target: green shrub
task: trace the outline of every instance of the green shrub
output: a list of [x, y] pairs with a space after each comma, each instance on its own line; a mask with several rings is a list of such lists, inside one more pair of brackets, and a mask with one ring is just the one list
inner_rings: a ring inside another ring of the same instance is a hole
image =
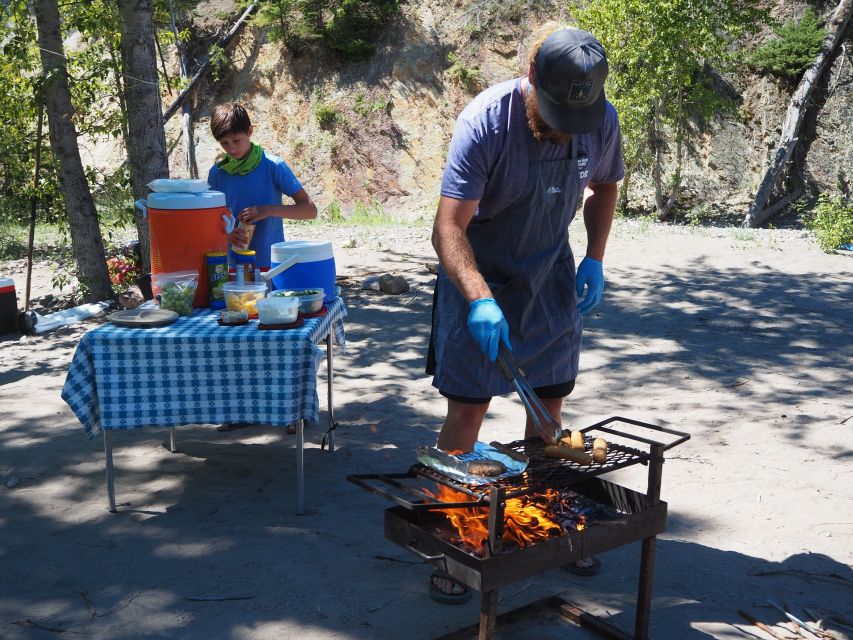
[[211, 47], [209, 60], [210, 64], [210, 72], [211, 76], [215, 82], [220, 82], [228, 72], [232, 68], [233, 64], [230, 58], [222, 47], [216, 44]]
[[796, 80], [814, 60], [818, 54], [822, 40], [826, 34], [821, 21], [815, 12], [809, 7], [800, 20], [773, 29], [777, 37], [764, 44], [747, 57], [746, 62], [761, 71], [781, 77], [788, 80]]
[[458, 86], [463, 86], [467, 91], [475, 92], [479, 91], [483, 86], [483, 80], [481, 71], [476, 67], [469, 67], [453, 52], [449, 52], [447, 58], [451, 65], [446, 72], [451, 81]]
[[390, 99], [377, 100], [370, 104], [364, 94], [358, 94], [355, 99], [353, 109], [357, 114], [363, 117], [366, 117], [372, 113], [385, 110], [391, 102]]
[[385, 210], [383, 206], [378, 200], [375, 199], [367, 205], [361, 202], [356, 203], [353, 211], [347, 219], [347, 223], [361, 225], [376, 226], [387, 225], [393, 223], [393, 218]]
[[[375, 41], [383, 26], [396, 15], [403, 0], [267, 0], [260, 7], [254, 19], [257, 25], [267, 29], [269, 39], [274, 42], [281, 42], [297, 53], [312, 41], [323, 41], [329, 48], [339, 51], [350, 60], [361, 60], [369, 57], [375, 52]], [[242, 0], [241, 6], [247, 6], [251, 0]]]
[[840, 196], [833, 199], [823, 193], [818, 199], [816, 206], [806, 220], [807, 227], [814, 232], [821, 249], [827, 252], [832, 252], [844, 244], [853, 243], [853, 201]]
[[331, 18], [325, 25], [325, 38], [328, 46], [339, 51], [351, 59], [358, 60], [366, 59], [374, 53], [376, 36], [384, 25], [398, 13], [401, 0], [337, 0], [331, 4], [335, 5]]
[[345, 221], [342, 211], [341, 203], [337, 200], [333, 200], [319, 216], [323, 222], [336, 223], [341, 223]]
[[332, 104], [324, 102], [316, 102], [313, 108], [313, 113], [321, 128], [325, 129], [329, 129], [335, 126], [338, 121], [339, 115]]

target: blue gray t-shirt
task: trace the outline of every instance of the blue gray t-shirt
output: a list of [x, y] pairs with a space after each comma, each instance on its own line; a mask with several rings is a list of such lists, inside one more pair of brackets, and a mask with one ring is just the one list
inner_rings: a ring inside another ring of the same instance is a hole
[[[479, 208], [492, 215], [505, 209], [521, 195], [527, 182], [529, 167], [528, 142], [531, 135], [527, 120], [520, 79], [512, 79], [493, 86], [478, 95], [463, 111], [457, 119], [442, 180], [441, 195], [456, 199], [480, 201]], [[607, 101], [604, 122], [599, 129], [589, 134], [581, 134], [573, 136], [573, 144], [577, 145], [578, 168], [583, 189], [590, 183], [612, 183], [623, 179], [624, 171], [620, 131], [617, 114], [613, 106]], [[540, 145], [542, 160], [569, 159], [570, 146], [545, 142]]]
[[[215, 165], [209, 171], [208, 182], [212, 189], [223, 192], [226, 198], [226, 204], [235, 217], [246, 207], [265, 205], [282, 205], [282, 195], [292, 196], [302, 189], [302, 186], [284, 160], [264, 151], [260, 164], [248, 174], [242, 176], [227, 173]], [[256, 252], [256, 267], [270, 267], [270, 248], [272, 244], [284, 241], [283, 223], [280, 217], [269, 217], [258, 222], [249, 248]]]

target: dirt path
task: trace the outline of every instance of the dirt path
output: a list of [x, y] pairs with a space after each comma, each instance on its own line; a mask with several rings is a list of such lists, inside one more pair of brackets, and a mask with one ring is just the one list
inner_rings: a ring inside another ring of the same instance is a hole
[[[348, 473], [407, 470], [417, 444], [433, 443], [445, 406], [421, 371], [428, 334], [433, 276], [423, 266], [435, 260], [426, 229], [297, 227], [288, 228], [289, 238], [332, 237], [340, 274], [355, 284], [367, 275], [395, 272], [408, 278], [413, 290], [397, 298], [345, 287], [347, 352], [336, 357], [335, 393], [339, 450], [333, 455], [319, 450], [320, 428], [309, 429], [306, 455], [307, 515], [295, 516], [294, 436], [265, 427], [220, 434], [208, 425], [179, 428], [179, 453], [167, 451], [167, 430], [148, 429], [114, 434], [118, 514], [107, 513], [101, 440], [90, 441], [59, 395], [75, 344], [95, 320], [36, 337], [2, 336], [0, 343], [0, 478], [16, 487], [0, 486], [0, 637], [11, 639], [73, 637], [120, 640], [143, 637], [263, 639], [427, 639], [477, 621], [479, 597], [459, 608], [435, 603], [426, 596], [428, 565], [383, 538], [382, 512], [389, 504], [344, 481]], [[658, 539], [651, 637], [668, 639], [745, 637], [731, 624], [745, 624], [736, 611], [742, 609], [769, 624], [782, 619], [765, 601], [785, 602], [804, 618], [804, 607], [853, 617], [853, 397], [851, 317], [853, 258], [823, 254], [797, 232], [680, 230], [622, 223], [615, 229], [605, 264], [607, 287], [603, 303], [586, 322], [581, 378], [563, 417], [568, 425], [583, 426], [610, 415], [624, 415], [690, 432], [693, 439], [668, 454], [661, 497], [669, 503], [668, 531]], [[559, 592], [631, 630], [639, 559], [638, 544], [603, 554], [604, 571], [594, 578], [576, 578], [558, 569], [501, 590], [502, 611]], [[494, 401], [480, 439], [509, 441], [520, 437], [523, 411], [512, 397]], [[505, 638], [582, 638], [584, 634], [548, 617], [502, 633]], [[638, 489], [645, 485], [644, 467], [621, 472], [616, 480]], [[574, 245], [583, 247], [582, 228], [574, 225]]]

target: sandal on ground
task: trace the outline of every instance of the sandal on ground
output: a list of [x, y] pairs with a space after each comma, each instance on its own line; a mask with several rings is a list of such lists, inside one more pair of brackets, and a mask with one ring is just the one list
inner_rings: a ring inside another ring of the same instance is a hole
[[[472, 598], [471, 590], [464, 584], [446, 572], [441, 570], [434, 570], [430, 576], [429, 595], [433, 600], [446, 604], [462, 604], [467, 602]], [[437, 580], [446, 580], [452, 584], [450, 593], [446, 592], [438, 586]]]
[[237, 430], [248, 427], [253, 426], [251, 423], [224, 423], [218, 426], [216, 430], [220, 432], [228, 432]]
[[575, 563], [571, 563], [564, 566], [563, 568], [568, 572], [578, 576], [588, 577], [596, 575], [600, 572], [602, 564], [600, 560], [594, 556], [592, 556], [588, 559], [593, 562], [588, 566], [579, 566]]

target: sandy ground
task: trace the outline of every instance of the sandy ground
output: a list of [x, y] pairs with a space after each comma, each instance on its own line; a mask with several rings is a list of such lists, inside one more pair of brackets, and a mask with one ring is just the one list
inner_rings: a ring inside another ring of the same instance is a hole
[[[59, 394], [77, 341], [96, 321], [65, 327], [43, 337], [0, 336], [0, 478], [18, 486], [0, 488], [0, 638], [54, 638], [397, 639], [430, 639], [478, 621], [480, 598], [460, 607], [437, 604], [426, 595], [429, 566], [383, 537], [383, 517], [387, 502], [345, 481], [346, 474], [407, 470], [417, 444], [434, 443], [445, 405], [423, 374], [433, 277], [423, 266], [435, 259], [425, 229], [297, 227], [289, 229], [290, 238], [333, 237], [339, 274], [352, 282], [390, 271], [408, 277], [413, 290], [397, 298], [345, 287], [347, 352], [336, 355], [335, 408], [339, 424], [336, 454], [320, 450], [321, 426], [307, 429], [305, 516], [295, 516], [294, 436], [268, 427], [221, 434], [208, 425], [179, 428], [177, 453], [169, 453], [165, 428], [114, 434], [118, 514], [107, 513], [102, 440], [90, 441]], [[785, 603], [800, 618], [809, 610], [853, 619], [853, 400], [851, 329], [853, 258], [824, 254], [798, 232], [670, 229], [622, 222], [614, 231], [605, 264], [608, 283], [603, 302], [586, 323], [581, 377], [563, 416], [567, 425], [581, 427], [610, 415], [623, 415], [689, 432], [693, 439], [668, 453], [661, 496], [669, 503], [668, 531], [658, 539], [651, 632], [653, 638], [744, 638], [735, 624], [759, 637], [770, 638], [738, 616], [739, 608], [771, 625], [783, 619], [766, 601]], [[558, 569], [508, 585], [499, 592], [502, 611], [560, 593], [632, 630], [640, 547], [636, 543], [603, 555], [604, 570], [594, 578], [573, 577]], [[521, 436], [522, 407], [514, 397], [495, 399], [480, 439], [512, 441]], [[584, 638], [586, 633], [547, 614], [502, 630], [500, 638]], [[620, 471], [618, 482], [643, 490], [645, 469]], [[583, 247], [582, 226], [574, 224], [575, 246]]]

